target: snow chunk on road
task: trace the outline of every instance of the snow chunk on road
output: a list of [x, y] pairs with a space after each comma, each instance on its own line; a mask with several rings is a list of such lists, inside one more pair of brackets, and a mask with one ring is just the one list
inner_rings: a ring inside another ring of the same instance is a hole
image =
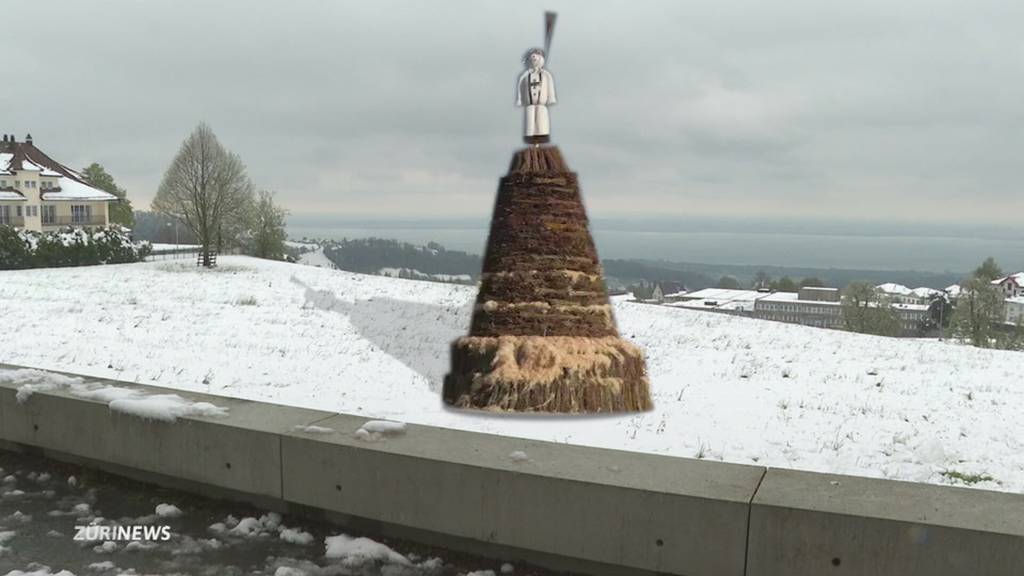
[[[252, 517], [246, 517], [234, 523], [233, 527], [227, 531], [227, 535], [247, 538], [253, 538], [261, 536], [262, 534], [280, 530], [281, 526], [281, 515], [271, 512], [263, 515], [259, 519]], [[210, 526], [209, 529], [216, 532], [222, 531], [224, 527], [232, 525], [234, 518], [229, 516], [224, 524], [218, 523]]]
[[61, 570], [55, 573], [51, 571], [50, 567], [48, 566], [32, 563], [25, 569], [31, 571], [13, 570], [7, 573], [6, 576], [75, 576], [75, 574], [67, 570]]
[[300, 530], [302, 529], [283, 528], [280, 533], [280, 539], [286, 542], [302, 545], [308, 545], [312, 543], [314, 539], [314, 537], [311, 533]]
[[355, 436], [359, 439], [364, 441], [371, 442], [377, 441], [387, 437], [395, 436], [404, 434], [407, 428], [405, 422], [397, 422], [382, 420], [372, 420], [365, 423], [355, 432]]
[[526, 462], [530, 460], [526, 452], [517, 450], [510, 453], [509, 458], [516, 462]]
[[344, 534], [324, 538], [326, 548], [325, 557], [341, 559], [344, 566], [354, 568], [375, 563], [410, 565], [410, 561], [404, 556], [385, 545], [365, 537], [353, 538]]
[[97, 562], [89, 564], [87, 568], [94, 571], [103, 571], [112, 570], [116, 568], [116, 566], [113, 562], [108, 560], [109, 561]]
[[171, 504], [162, 503], [155, 506], [155, 512], [158, 517], [167, 518], [174, 518], [182, 516], [182, 511], [177, 507]]

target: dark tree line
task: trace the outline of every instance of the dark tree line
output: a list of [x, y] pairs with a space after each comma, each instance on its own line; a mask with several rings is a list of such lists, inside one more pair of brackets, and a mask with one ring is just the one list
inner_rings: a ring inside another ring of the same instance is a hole
[[372, 274], [376, 274], [383, 268], [407, 269], [408, 274], [412, 275], [411, 270], [430, 275], [468, 275], [475, 279], [479, 274], [482, 259], [477, 255], [455, 250], [448, 250], [433, 241], [425, 246], [419, 246], [391, 239], [370, 238], [366, 239], [348, 239], [326, 243], [323, 254], [341, 270]]

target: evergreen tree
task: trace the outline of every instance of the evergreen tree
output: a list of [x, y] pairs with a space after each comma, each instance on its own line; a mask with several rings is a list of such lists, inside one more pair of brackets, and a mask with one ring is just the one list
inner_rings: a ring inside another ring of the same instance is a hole
[[738, 290], [742, 288], [740, 282], [734, 277], [726, 275], [728, 276], [722, 276], [717, 285], [717, 288], [728, 289], [733, 289]]
[[134, 219], [131, 201], [126, 198], [128, 192], [117, 185], [113, 177], [99, 164], [94, 162], [84, 169], [82, 173], [87, 184], [116, 196], [118, 200], [109, 204], [109, 217], [110, 223], [117, 224], [130, 228], [134, 227]]
[[787, 276], [784, 276], [776, 283], [774, 285], [775, 290], [782, 292], [797, 292], [799, 288], [794, 280]]
[[1005, 276], [1004, 272], [996, 262], [994, 258], [990, 256], [974, 271], [974, 278], [975, 278], [990, 282]]

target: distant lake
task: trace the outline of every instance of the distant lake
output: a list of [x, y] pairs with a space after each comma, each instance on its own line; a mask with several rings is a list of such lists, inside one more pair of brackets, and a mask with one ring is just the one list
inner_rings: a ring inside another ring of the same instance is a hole
[[[1024, 270], [1024, 229], [1001, 229], [982, 226], [949, 226], [881, 223], [696, 220], [678, 221], [593, 219], [591, 228], [601, 258], [638, 258], [684, 262], [792, 266], [796, 267], [959, 272], [971, 270], [988, 256], [993, 256], [1007, 270]], [[481, 254], [485, 247], [488, 222], [484, 220], [349, 220], [297, 215], [289, 218], [288, 233], [292, 239], [305, 237], [331, 239], [376, 237], [396, 239], [417, 244], [435, 241], [448, 248]]]

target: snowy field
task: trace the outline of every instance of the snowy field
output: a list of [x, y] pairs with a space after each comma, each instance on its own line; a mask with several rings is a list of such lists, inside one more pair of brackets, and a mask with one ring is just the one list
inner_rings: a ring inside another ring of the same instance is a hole
[[401, 421], [608, 448], [763, 465], [1024, 492], [1024, 354], [975, 349], [951, 343], [866, 336], [673, 308], [616, 301], [615, 308], [621, 333], [647, 351], [656, 409], [637, 416], [571, 417], [478, 416], [445, 409], [440, 399], [440, 382], [447, 368], [449, 342], [467, 331], [474, 287], [371, 276], [225, 255], [218, 270], [199, 270], [189, 262], [160, 262], [94, 267], [0, 272], [0, 348], [4, 362]]

